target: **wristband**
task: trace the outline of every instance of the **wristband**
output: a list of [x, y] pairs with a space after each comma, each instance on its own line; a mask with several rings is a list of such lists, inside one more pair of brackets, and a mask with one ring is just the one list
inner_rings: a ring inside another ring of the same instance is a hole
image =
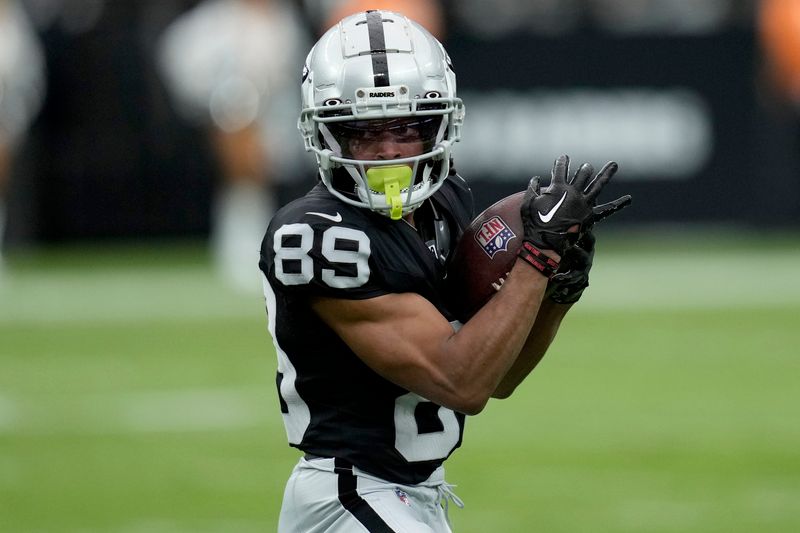
[[559, 263], [546, 255], [530, 241], [524, 240], [520, 249], [518, 255], [546, 277], [550, 279], [554, 276], [559, 267]]

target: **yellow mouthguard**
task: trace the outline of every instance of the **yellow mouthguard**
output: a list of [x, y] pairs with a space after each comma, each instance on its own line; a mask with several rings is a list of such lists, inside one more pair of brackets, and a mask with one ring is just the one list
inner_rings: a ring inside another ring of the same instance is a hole
[[367, 181], [370, 189], [379, 193], [383, 193], [386, 197], [387, 205], [391, 207], [390, 216], [392, 220], [399, 220], [402, 216], [402, 198], [400, 192], [401, 190], [409, 187], [411, 183], [412, 170], [409, 166], [403, 165], [374, 167], [367, 170]]

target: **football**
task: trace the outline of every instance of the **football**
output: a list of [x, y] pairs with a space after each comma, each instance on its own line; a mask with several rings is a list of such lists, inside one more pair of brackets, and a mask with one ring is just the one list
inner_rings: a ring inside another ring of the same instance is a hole
[[451, 309], [461, 322], [465, 322], [481, 308], [497, 291], [513, 265], [522, 242], [523, 228], [520, 213], [520, 207], [525, 191], [508, 196], [493, 204], [477, 216], [466, 229], [455, 249], [447, 274], [447, 289]]

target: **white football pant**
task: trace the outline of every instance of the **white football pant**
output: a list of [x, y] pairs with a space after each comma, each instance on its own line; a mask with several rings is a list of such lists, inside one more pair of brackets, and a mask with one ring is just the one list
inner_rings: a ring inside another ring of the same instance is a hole
[[366, 473], [338, 459], [328, 458], [317, 458], [309, 460], [302, 457], [291, 474], [286, 486], [278, 529], [278, 533], [349, 533], [356, 532], [385, 533], [451, 533], [447, 515], [447, 508], [451, 499], [458, 507], [463, 507], [461, 500], [451, 492], [451, 486], [444, 481], [444, 470], [441, 466], [425, 481], [416, 485], [403, 485], [389, 482]]

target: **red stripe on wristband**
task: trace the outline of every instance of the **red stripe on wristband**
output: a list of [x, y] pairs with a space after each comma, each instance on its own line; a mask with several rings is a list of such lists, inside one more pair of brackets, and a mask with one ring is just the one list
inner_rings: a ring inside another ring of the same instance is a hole
[[545, 254], [529, 241], [523, 241], [522, 246], [519, 251], [518, 256], [523, 259], [549, 279], [555, 274], [559, 267], [559, 263]]

